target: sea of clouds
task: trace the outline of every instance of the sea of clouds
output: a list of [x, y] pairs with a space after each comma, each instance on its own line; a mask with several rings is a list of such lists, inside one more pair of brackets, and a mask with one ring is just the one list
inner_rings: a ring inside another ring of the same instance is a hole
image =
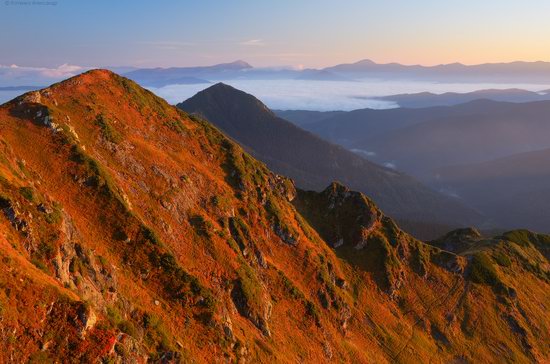
[[[454, 83], [439, 83], [412, 81], [389, 81], [372, 79], [359, 81], [278, 80], [228, 80], [223, 82], [257, 97], [269, 107], [273, 109], [287, 110], [295, 109], [325, 111], [336, 110], [342, 110], [346, 111], [364, 108], [386, 109], [398, 107], [396, 103], [372, 99], [376, 97], [405, 93], [414, 93], [427, 91], [435, 93], [454, 92], [469, 92], [484, 89], [496, 88], [500, 89], [511, 88], [519, 88], [538, 92], [542, 85], [522, 84]], [[64, 64], [58, 67], [51, 68], [43, 67], [25, 67], [14, 65], [0, 65], [0, 87], [13, 86], [32, 86], [43, 87], [86, 71], [91, 68], [74, 65]], [[170, 85], [159, 88], [148, 87], [151, 91], [173, 104], [181, 102], [213, 84], [206, 83], [189, 85]], [[0, 103], [6, 102], [26, 91], [0, 90]]]
[[[519, 88], [532, 91], [537, 91], [541, 90], [541, 85], [523, 84], [453, 83], [435, 83], [412, 81], [393, 81], [373, 80], [351, 81], [322, 81], [300, 80], [229, 80], [223, 82], [255, 96], [272, 109], [287, 110], [299, 109], [304, 110], [326, 111], [339, 110], [347, 111], [364, 108], [384, 109], [398, 107], [396, 103], [372, 99], [373, 97], [377, 97], [405, 93], [415, 93], [427, 91], [435, 93], [454, 92], [469, 92], [486, 89], [496, 88], [500, 89], [511, 88]], [[185, 100], [194, 95], [198, 92], [211, 86], [211, 84], [195, 84], [193, 85], [170, 85], [159, 88], [148, 87], [153, 92], [173, 105]]]

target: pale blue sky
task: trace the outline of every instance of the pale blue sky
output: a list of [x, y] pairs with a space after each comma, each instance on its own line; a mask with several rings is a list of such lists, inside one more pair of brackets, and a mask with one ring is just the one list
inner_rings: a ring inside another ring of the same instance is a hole
[[196, 0], [159, 0], [155, 1], [107, 0], [55, 0], [57, 5], [22, 5], [26, 0], [0, 0], [0, 64], [9, 65], [54, 67], [66, 63], [87, 66], [182, 66], [217, 63], [242, 59], [256, 66], [298, 65], [318, 67], [368, 58], [381, 62], [436, 64], [453, 62], [474, 63], [520, 60], [550, 60], [550, 20], [550, 0], [375, 0]]

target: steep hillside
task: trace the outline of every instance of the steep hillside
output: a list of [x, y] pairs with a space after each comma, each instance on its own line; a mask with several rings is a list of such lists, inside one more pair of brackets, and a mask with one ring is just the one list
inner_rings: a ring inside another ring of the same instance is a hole
[[476, 212], [460, 205], [457, 200], [439, 194], [422, 185], [410, 177], [390, 169], [379, 166], [341, 147], [329, 143], [297, 127], [283, 119], [279, 118], [255, 97], [223, 84], [218, 84], [203, 91], [186, 101], [178, 105], [181, 109], [204, 116], [223, 131], [236, 140], [276, 172], [293, 178], [299, 188], [321, 190], [333, 181], [339, 181], [351, 188], [365, 193], [375, 200], [387, 213], [396, 218], [411, 221], [449, 224], [454, 227], [480, 223], [481, 219]]
[[291, 181], [271, 172], [207, 122], [189, 116], [126, 79], [97, 69], [37, 92], [31, 92], [0, 107], [0, 362], [283, 362], [417, 363], [438, 360], [445, 362], [542, 362], [550, 360], [547, 344], [550, 340], [548, 237], [519, 230], [488, 240], [479, 239], [466, 251], [452, 253], [421, 242], [404, 233], [365, 196], [336, 183], [319, 193], [296, 190]]

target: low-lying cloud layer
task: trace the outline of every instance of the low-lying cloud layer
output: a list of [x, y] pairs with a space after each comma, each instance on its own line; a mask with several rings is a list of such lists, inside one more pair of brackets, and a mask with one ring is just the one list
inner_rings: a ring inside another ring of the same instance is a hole
[[[436, 83], [413, 81], [389, 81], [379, 80], [341, 81], [297, 80], [287, 79], [267, 80], [235, 79], [224, 82], [257, 97], [272, 109], [297, 109], [322, 111], [339, 110], [347, 111], [356, 109], [367, 108], [383, 109], [399, 107], [395, 102], [371, 99], [375, 97], [406, 93], [414, 93], [426, 91], [437, 93], [452, 92], [468, 92], [482, 89], [499, 88], [519, 88], [535, 91], [540, 90], [540, 85], [528, 85], [480, 84]], [[92, 67], [64, 64], [54, 68], [40, 67], [28, 67], [13, 65], [0, 65], [0, 87], [12, 86], [46, 86], [88, 70]], [[178, 103], [183, 101], [211, 85], [210, 83], [187, 85], [170, 85], [163, 87], [149, 89], [172, 104]], [[0, 103], [5, 102], [25, 92], [16, 90], [0, 90]], [[258, 40], [250, 40], [251, 44], [262, 43]]]
[[[365, 108], [383, 109], [399, 107], [394, 102], [371, 99], [375, 97], [406, 93], [414, 93], [427, 91], [436, 93], [453, 92], [469, 92], [482, 89], [497, 88], [511, 88], [515, 87], [535, 91], [540, 89], [540, 85], [509, 85], [477, 84], [435, 83], [411, 81], [383, 81], [379, 80], [349, 81], [285, 80], [228, 80], [223, 82], [257, 97], [269, 107], [273, 109], [287, 110], [296, 109], [323, 111], [342, 110], [347, 111]], [[200, 91], [211, 86], [211, 84], [195, 84], [191, 85], [170, 85], [159, 88], [148, 88], [154, 93], [164, 98], [170, 103], [175, 104], [183, 101]]]

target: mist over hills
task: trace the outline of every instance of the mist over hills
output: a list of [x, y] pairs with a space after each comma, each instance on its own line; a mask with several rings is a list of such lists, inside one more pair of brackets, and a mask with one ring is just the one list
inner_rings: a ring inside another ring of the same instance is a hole
[[[409, 109], [403, 108], [387, 110], [378, 110], [366, 109], [349, 112], [317, 113], [294, 111], [280, 112], [291, 120], [296, 119], [305, 128], [326, 139], [353, 149], [370, 152], [372, 159], [379, 162], [392, 161], [406, 172], [420, 176], [434, 169], [448, 165], [483, 161], [523, 152], [538, 150], [550, 146], [547, 136], [550, 129], [550, 125], [547, 121], [550, 114], [550, 101], [523, 103], [509, 103], [486, 100], [478, 100], [459, 105]], [[309, 117], [305, 123], [299, 118]]]
[[549, 231], [550, 214], [545, 203], [548, 194], [545, 161], [546, 151], [539, 151], [549, 148], [550, 122], [550, 102], [509, 103], [486, 100], [477, 100], [460, 105], [409, 109], [376, 110], [366, 109], [349, 112], [317, 113], [294, 111], [280, 112], [291, 120], [296, 120], [304, 128], [326, 139], [340, 144], [370, 160], [391, 166], [414, 176], [435, 189], [460, 198], [464, 203], [477, 209], [496, 221], [498, 225], [509, 229], [521, 226], [544, 232]]
[[547, 137], [550, 133], [550, 102], [546, 101], [520, 104], [512, 103], [500, 103], [489, 101], [474, 101], [457, 107], [445, 115], [435, 117], [431, 115], [424, 121], [389, 131], [383, 135], [370, 136], [367, 129], [362, 132], [363, 137], [352, 144], [353, 148], [376, 152], [375, 160], [385, 159], [394, 163], [401, 169], [416, 176], [425, 176], [435, 169], [449, 165], [480, 162], [506, 156], [550, 147], [550, 142]]
[[504, 227], [513, 228], [518, 226], [543, 232], [550, 232], [550, 149], [545, 149], [505, 157], [490, 161], [479, 163], [444, 167], [436, 170], [435, 184], [461, 196], [466, 200], [489, 215], [498, 217]]
[[335, 81], [348, 81], [366, 79], [386, 79], [417, 80], [447, 82], [529, 83], [550, 85], [550, 63], [544, 62], [516, 62], [473, 65], [451, 64], [434, 66], [406, 65], [395, 63], [379, 64], [369, 60], [363, 60], [352, 64], [342, 64], [320, 69], [306, 69], [302, 70], [286, 68], [256, 68], [243, 61], [238, 61], [210, 66], [196, 67], [183, 67], [140, 69], [125, 73], [126, 76], [146, 86], [153, 86], [158, 87], [170, 84], [175, 84], [187, 78], [214, 81], [219, 81], [237, 79], [293, 79]]

